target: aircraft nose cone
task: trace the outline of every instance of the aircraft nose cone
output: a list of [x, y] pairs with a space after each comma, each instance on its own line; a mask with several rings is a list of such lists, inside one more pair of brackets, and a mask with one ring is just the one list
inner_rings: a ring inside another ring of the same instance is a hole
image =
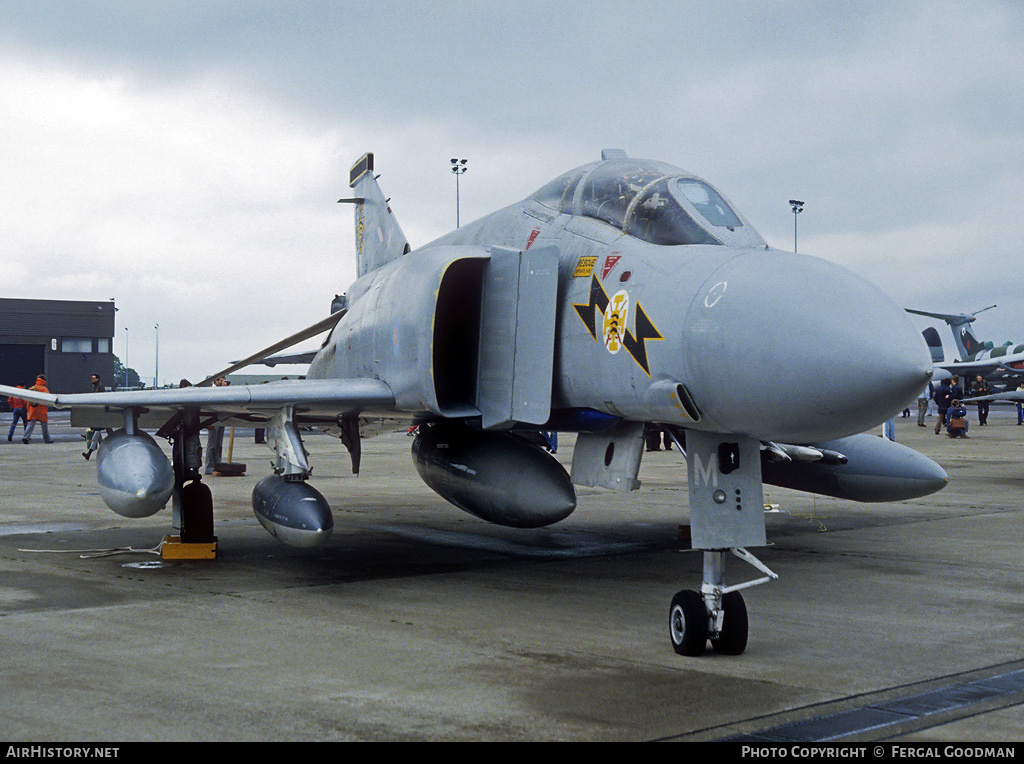
[[799, 443], [847, 436], [874, 427], [908, 406], [930, 380], [931, 364], [926, 345], [906, 313], [875, 286], [843, 268], [818, 258], [775, 251], [758, 251], [732, 258], [708, 279], [688, 310], [684, 341], [687, 348], [687, 384], [698, 407], [707, 418], [727, 430], [756, 437]]

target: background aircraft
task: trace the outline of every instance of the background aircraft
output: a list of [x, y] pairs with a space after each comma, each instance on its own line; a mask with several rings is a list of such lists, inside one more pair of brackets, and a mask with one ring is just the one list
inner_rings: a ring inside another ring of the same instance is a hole
[[978, 374], [990, 382], [1016, 385], [1024, 376], [1024, 344], [1015, 345], [1009, 341], [998, 347], [990, 341], [984, 342], [977, 339], [970, 329], [978, 314], [995, 307], [994, 305], [970, 314], [947, 314], [908, 309], [909, 313], [943, 320], [949, 326], [955, 344], [960, 354], [960, 360], [946, 363], [939, 334], [932, 328], [926, 329], [923, 334], [931, 352], [934, 365], [969, 382]]
[[[212, 495], [201, 479], [200, 430], [213, 424], [266, 426], [275, 468], [253, 489], [253, 510], [266, 529], [287, 544], [322, 544], [334, 526], [328, 501], [313, 487], [299, 426], [321, 427], [339, 435], [359, 468], [360, 416], [404, 417], [421, 425], [411, 448], [415, 467], [427, 485], [453, 504], [485, 520], [515, 527], [539, 527], [562, 520], [576, 508], [575, 484], [626, 491], [637, 488], [645, 422], [667, 427], [686, 453], [692, 546], [705, 554], [702, 588], [677, 592], [669, 608], [669, 635], [678, 654], [698, 655], [710, 644], [722, 653], [741, 653], [748, 642], [747, 614], [739, 590], [775, 577], [747, 550], [766, 543], [762, 481], [860, 501], [891, 501], [928, 494], [945, 486], [946, 474], [937, 464], [901, 445], [862, 433], [902, 411], [928, 381], [932, 366], [909, 317], [878, 289], [839, 266], [815, 258], [772, 249], [720, 193], [702, 179], [664, 163], [629, 158], [621, 150], [606, 150], [599, 161], [569, 171], [528, 197], [413, 251], [376, 182], [372, 154], [363, 155], [349, 173], [355, 217], [358, 278], [321, 322], [225, 370], [264, 359], [318, 333], [330, 331], [303, 379], [245, 387], [209, 387], [212, 376], [193, 388], [69, 395], [16, 392], [23, 398], [71, 410], [73, 425], [121, 428], [100, 446], [98, 477], [105, 503], [129, 518], [152, 515], [174, 497], [174, 525], [185, 545], [213, 541]], [[571, 474], [531, 440], [538, 430], [576, 432]], [[724, 561], [730, 551], [762, 572], [758, 580], [726, 585]], [[171, 441], [171, 463], [145, 428]]]

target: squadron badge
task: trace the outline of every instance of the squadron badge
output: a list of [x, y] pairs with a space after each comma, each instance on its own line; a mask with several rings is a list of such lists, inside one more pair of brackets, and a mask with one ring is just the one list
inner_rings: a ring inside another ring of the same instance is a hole
[[595, 341], [602, 342], [610, 353], [614, 354], [623, 348], [649, 377], [651, 373], [647, 350], [647, 342], [665, 339], [637, 301], [634, 313], [634, 330], [630, 331], [627, 326], [630, 310], [629, 297], [625, 290], [617, 292], [613, 297], [609, 298], [596, 274], [591, 273], [591, 281], [587, 303], [573, 303], [573, 308]]
[[603, 331], [604, 343], [608, 352], [615, 354], [622, 348], [623, 336], [626, 329], [629, 309], [629, 300], [628, 293], [624, 290], [616, 293], [609, 301], [604, 313]]

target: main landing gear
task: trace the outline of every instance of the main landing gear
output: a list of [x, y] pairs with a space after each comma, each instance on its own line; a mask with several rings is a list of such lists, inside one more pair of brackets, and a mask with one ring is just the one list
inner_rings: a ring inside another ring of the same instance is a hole
[[163, 558], [176, 560], [217, 559], [217, 538], [214, 534], [214, 519], [212, 494], [209, 487], [201, 482], [202, 464], [202, 449], [199, 436], [204, 426], [212, 422], [200, 422], [200, 412], [196, 409], [186, 409], [173, 417], [157, 434], [172, 439], [172, 462], [175, 478], [172, 525], [179, 530], [179, 534], [166, 536], [160, 550]]
[[743, 653], [747, 645], [748, 625], [746, 606], [739, 590], [761, 584], [777, 578], [776, 574], [744, 549], [735, 548], [728, 550], [767, 575], [761, 578], [732, 586], [724, 586], [724, 550], [704, 550], [704, 580], [700, 593], [692, 590], [679, 591], [672, 599], [669, 616], [669, 632], [675, 653], [686, 656], [703, 655], [710, 639], [713, 650], [721, 654], [736, 655]]

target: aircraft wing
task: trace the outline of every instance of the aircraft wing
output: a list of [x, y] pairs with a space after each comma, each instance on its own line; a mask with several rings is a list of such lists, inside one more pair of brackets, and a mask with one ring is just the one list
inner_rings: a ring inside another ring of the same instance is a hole
[[260, 365], [271, 367], [281, 364], [307, 364], [311, 363], [316, 354], [316, 350], [304, 352], [271, 356], [255, 362]]
[[[347, 309], [341, 309], [311, 326], [278, 342], [267, 348], [240, 361], [235, 362], [227, 368], [211, 375], [195, 385], [201, 387], [210, 385], [219, 377], [224, 376], [253, 364], [259, 363], [276, 353], [333, 328], [346, 313]], [[303, 360], [289, 362], [311, 362], [315, 352], [311, 354], [303, 353]]]
[[391, 389], [379, 379], [351, 379], [303, 380], [282, 380], [258, 385], [165, 389], [69, 394], [49, 394], [0, 385], [0, 395], [12, 396], [56, 409], [71, 409], [73, 426], [121, 427], [123, 410], [133, 408], [141, 413], [140, 425], [147, 428], [160, 427], [177, 412], [190, 408], [229, 424], [236, 419], [239, 424], [265, 422], [283, 407], [295, 407], [298, 422], [335, 422], [340, 415], [355, 412], [390, 412], [395, 404]]
[[939, 363], [934, 365], [953, 374], [965, 375], [984, 374], [998, 370], [1002, 370], [1010, 373], [1019, 372], [1019, 369], [1015, 369], [1007, 365], [1003, 359], [982, 359], [984, 360], [969, 362], [959, 362]]
[[1010, 391], [975, 397], [965, 398], [960, 402], [964, 403], [971, 403], [981, 401], [1001, 401], [1024, 402], [1024, 390]]

